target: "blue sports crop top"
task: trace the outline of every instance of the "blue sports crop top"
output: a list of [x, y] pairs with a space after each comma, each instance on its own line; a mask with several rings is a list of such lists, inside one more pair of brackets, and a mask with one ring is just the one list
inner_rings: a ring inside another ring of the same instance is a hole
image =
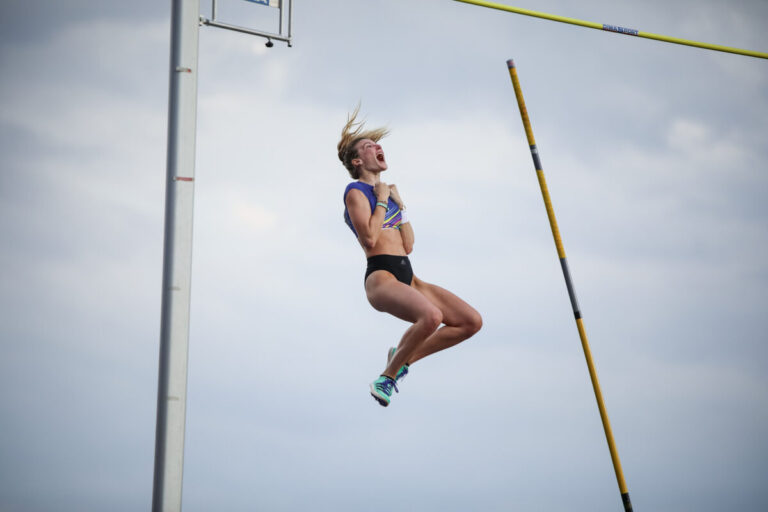
[[[370, 203], [372, 215], [376, 207], [377, 199], [373, 191], [374, 186], [362, 182], [356, 181], [347, 185], [343, 196], [343, 200], [345, 205], [344, 212], [344, 219], [346, 223], [350, 228], [356, 237], [358, 236], [350, 218], [346, 205], [346, 197], [351, 189], [358, 189], [367, 197]], [[388, 206], [382, 226], [382, 228], [392, 228], [399, 229], [402, 220], [401, 215], [401, 210], [391, 197], [388, 200]]]

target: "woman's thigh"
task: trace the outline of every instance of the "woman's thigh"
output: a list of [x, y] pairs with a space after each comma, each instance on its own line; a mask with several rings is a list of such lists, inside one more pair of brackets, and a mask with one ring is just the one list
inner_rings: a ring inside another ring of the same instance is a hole
[[391, 273], [384, 271], [374, 271], [365, 282], [366, 295], [371, 305], [376, 309], [393, 315], [403, 320], [414, 323], [426, 315], [439, 314], [439, 306], [433, 304], [425, 294], [421, 293], [415, 288], [398, 281]]
[[471, 306], [463, 300], [451, 292], [441, 287], [424, 281], [414, 276], [411, 287], [423, 295], [433, 304], [439, 308], [443, 316], [443, 321], [446, 325], [455, 326], [463, 325], [469, 323], [479, 323], [482, 321], [478, 312]]

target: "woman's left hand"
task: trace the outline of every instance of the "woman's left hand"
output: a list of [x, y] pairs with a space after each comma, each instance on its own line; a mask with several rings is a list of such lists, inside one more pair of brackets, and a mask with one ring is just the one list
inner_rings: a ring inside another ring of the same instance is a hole
[[401, 198], [397, 189], [396, 185], [392, 184], [389, 185], [390, 191], [390, 196], [400, 209], [404, 210], [405, 206]]

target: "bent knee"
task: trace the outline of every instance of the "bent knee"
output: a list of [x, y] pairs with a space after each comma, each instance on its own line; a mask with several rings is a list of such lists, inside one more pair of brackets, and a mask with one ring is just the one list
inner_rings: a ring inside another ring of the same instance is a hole
[[440, 326], [443, 321], [443, 314], [438, 308], [434, 307], [434, 308], [429, 309], [423, 313], [419, 320], [421, 321], [424, 326], [425, 330], [429, 332], [433, 332]]
[[465, 334], [469, 337], [473, 336], [475, 334], [482, 328], [483, 322], [481, 315], [478, 312], [474, 311], [467, 318], [463, 323], [461, 327]]

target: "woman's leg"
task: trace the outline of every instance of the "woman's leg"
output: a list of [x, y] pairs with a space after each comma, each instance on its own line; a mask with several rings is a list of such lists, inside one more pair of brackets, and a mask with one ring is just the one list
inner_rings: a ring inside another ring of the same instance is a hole
[[444, 319], [440, 308], [429, 299], [427, 295], [418, 291], [415, 287], [409, 286], [399, 281], [390, 273], [386, 271], [375, 271], [367, 279], [365, 285], [367, 297], [370, 303], [375, 309], [388, 313], [413, 324], [404, 334], [395, 354], [383, 374], [393, 379], [402, 365], [413, 361], [413, 354], [418, 351], [423, 343], [433, 335]]
[[[414, 277], [412, 287], [429, 300], [429, 302], [438, 308], [442, 314], [442, 318], [445, 325], [432, 334], [412, 352], [404, 361], [411, 364], [436, 352], [446, 349], [467, 339], [476, 333], [482, 326], [482, 319], [479, 313], [467, 303], [452, 293], [440, 287], [423, 281]], [[400, 368], [396, 366], [394, 371]]]

